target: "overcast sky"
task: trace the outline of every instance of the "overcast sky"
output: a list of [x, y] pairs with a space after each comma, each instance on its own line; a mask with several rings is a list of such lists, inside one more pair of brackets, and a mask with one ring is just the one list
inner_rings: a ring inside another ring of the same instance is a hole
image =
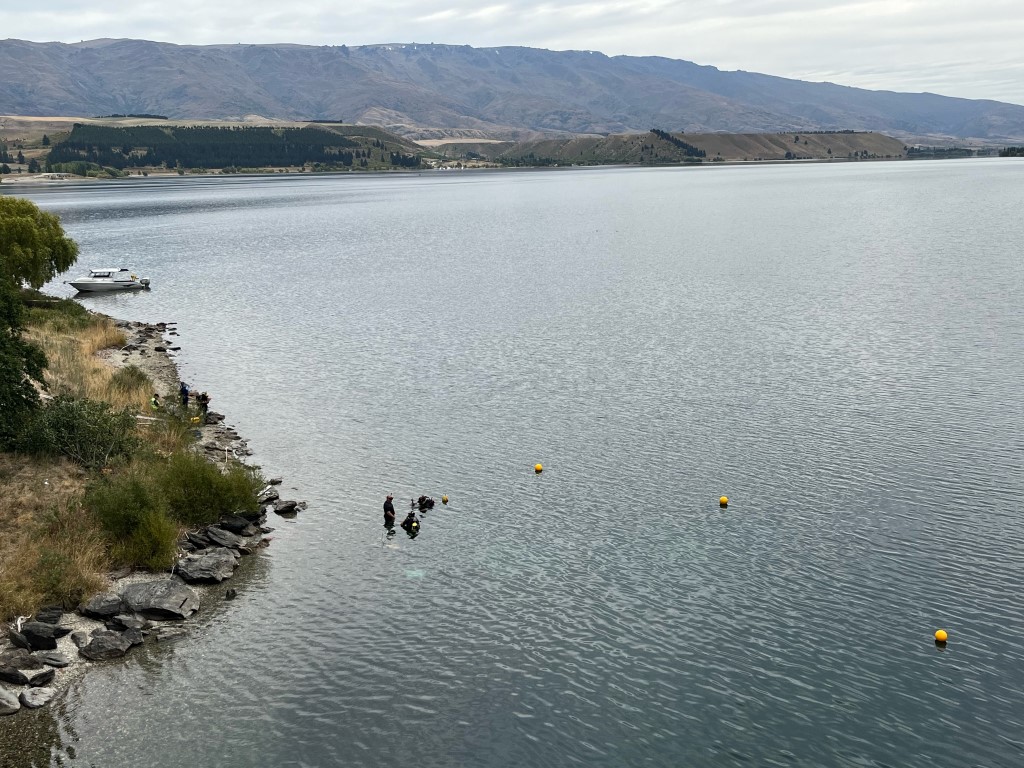
[[561, 50], [597, 50], [609, 55], [664, 56], [718, 67], [869, 88], [995, 99], [1024, 105], [1024, 2], [1020, 0], [728, 0], [595, 0], [591, 2], [516, 0], [380, 0], [376, 2], [312, 0], [297, 3], [278, 0], [134, 0], [48, 0], [44, 4], [4, 0], [0, 35], [29, 40], [74, 42], [102, 37], [136, 38], [184, 44], [243, 43], [295, 43], [317, 45], [429, 42], [485, 47], [511, 45]]

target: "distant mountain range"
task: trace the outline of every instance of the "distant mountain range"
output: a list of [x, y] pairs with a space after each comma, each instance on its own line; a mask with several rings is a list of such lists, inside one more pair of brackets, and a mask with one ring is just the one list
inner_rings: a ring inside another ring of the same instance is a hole
[[341, 120], [382, 126], [401, 135], [420, 139], [449, 137], [523, 139], [549, 135], [630, 133], [657, 127], [668, 131], [750, 133], [827, 130], [880, 131], [907, 141], [951, 138], [997, 144], [1024, 141], [1024, 107], [1000, 102], [859, 89], [827, 83], [812, 83], [741, 71], [727, 72], [685, 61], [654, 57], [606, 56], [597, 52], [559, 52], [519, 47], [483, 48], [444, 45], [402, 44], [358, 46], [238, 45], [186, 46], [137, 40], [105, 39], [72, 44], [0, 40], [0, 114], [96, 116], [114, 114], [159, 114], [178, 119], [238, 119], [249, 115], [294, 120]]

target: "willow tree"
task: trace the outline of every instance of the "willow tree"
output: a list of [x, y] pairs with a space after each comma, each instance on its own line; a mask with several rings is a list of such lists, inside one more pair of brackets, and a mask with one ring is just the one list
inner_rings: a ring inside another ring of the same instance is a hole
[[24, 310], [19, 292], [13, 280], [5, 275], [0, 274], [0, 448], [10, 448], [27, 423], [40, 401], [34, 382], [41, 382], [46, 361], [43, 351], [23, 337]]
[[27, 285], [37, 289], [57, 275], [67, 270], [75, 263], [78, 253], [77, 243], [66, 236], [56, 215], [41, 211], [33, 202], [20, 198], [0, 197], [0, 277], [8, 277], [17, 286]]
[[46, 362], [43, 352], [23, 337], [25, 314], [19, 289], [25, 285], [37, 288], [74, 264], [78, 251], [77, 244], [65, 235], [57, 216], [40, 211], [31, 201], [16, 198], [0, 197], [0, 448], [10, 447], [40, 402], [35, 382], [41, 382]]

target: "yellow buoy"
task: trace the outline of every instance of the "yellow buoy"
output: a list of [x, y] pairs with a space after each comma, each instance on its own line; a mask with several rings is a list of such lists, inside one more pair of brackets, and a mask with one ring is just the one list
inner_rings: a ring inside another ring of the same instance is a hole
[[541, 463], [537, 463], [534, 467], [535, 472], [539, 474], [543, 471], [543, 466]]
[[720, 506], [723, 507], [727, 507], [729, 502], [729, 500], [727, 496], [721, 496], [719, 500]]
[[946, 631], [942, 629], [940, 629], [935, 632], [935, 641], [938, 643], [944, 643], [948, 640], [948, 635]]
[[446, 495], [442, 495], [441, 499], [442, 503], [443, 504], [447, 505], [450, 498]]

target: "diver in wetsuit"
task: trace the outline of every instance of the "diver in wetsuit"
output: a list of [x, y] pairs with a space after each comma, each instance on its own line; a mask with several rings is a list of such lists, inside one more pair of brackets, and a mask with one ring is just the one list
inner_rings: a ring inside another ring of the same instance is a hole
[[401, 524], [401, 527], [413, 538], [419, 533], [420, 527], [420, 522], [416, 516], [414, 511], [410, 511]]
[[393, 502], [392, 503], [393, 496], [392, 494], [388, 494], [383, 506], [384, 514], [384, 527], [388, 530], [389, 534], [393, 530], [396, 517]]

